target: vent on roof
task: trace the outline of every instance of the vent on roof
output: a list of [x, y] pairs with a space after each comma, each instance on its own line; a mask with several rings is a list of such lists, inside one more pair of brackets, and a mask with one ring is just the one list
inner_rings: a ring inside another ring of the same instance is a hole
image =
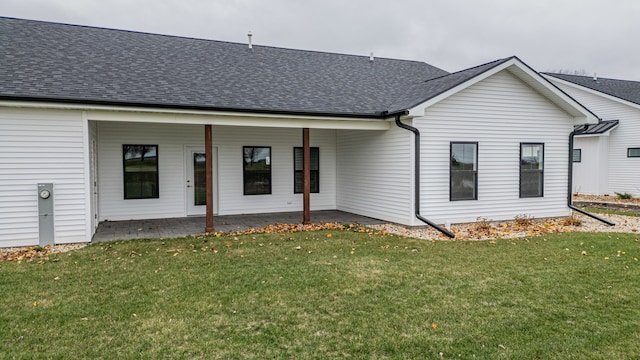
[[372, 52], [371, 51], [369, 59], [370, 61], [374, 61], [374, 53]]
[[594, 81], [598, 81], [597, 74], [598, 73], [594, 73], [593, 80]]
[[249, 49], [252, 49], [252, 34], [250, 30], [248, 33], [248, 45]]

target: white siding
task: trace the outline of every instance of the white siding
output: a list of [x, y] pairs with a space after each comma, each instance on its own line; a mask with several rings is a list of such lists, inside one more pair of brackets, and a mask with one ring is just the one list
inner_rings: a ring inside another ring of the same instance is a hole
[[[259, 213], [293, 211], [301, 211], [303, 206], [302, 201], [302, 194], [294, 194], [293, 161], [293, 148], [302, 146], [302, 129], [238, 127], [215, 126], [213, 130], [213, 141], [219, 150], [219, 185], [220, 192], [219, 211], [220, 215], [251, 213]], [[310, 146], [319, 147], [320, 157], [320, 193], [311, 194], [311, 210], [328, 210], [336, 208], [336, 134], [335, 130], [310, 129]], [[243, 195], [243, 146], [271, 146], [272, 183], [272, 195]]]
[[89, 155], [89, 176], [90, 180], [89, 184], [90, 208], [91, 229], [90, 227], [91, 236], [93, 236], [98, 225], [97, 206], [94, 202], [97, 202], [97, 189], [96, 185], [98, 180], [97, 171], [97, 123], [93, 121], [88, 121], [88, 133], [89, 139], [88, 143]]
[[54, 182], [54, 226], [56, 243], [87, 242], [91, 236], [85, 232], [88, 227], [86, 223], [86, 196], [85, 186], [87, 179], [84, 160], [85, 146], [82, 115], [81, 111], [28, 110], [22, 109], [0, 108], [0, 247], [35, 245], [39, 244], [37, 184], [41, 182]]
[[350, 131], [342, 130], [338, 131], [338, 209], [362, 215], [408, 225], [415, 225], [413, 206], [413, 133], [395, 126], [387, 131]]
[[573, 164], [573, 192], [581, 194], [590, 194], [603, 195], [608, 193], [608, 150], [609, 136], [590, 136], [588, 137], [574, 137], [574, 149], [581, 149], [581, 162]]
[[[609, 178], [608, 185], [604, 193], [612, 195], [616, 192], [623, 193], [630, 193], [636, 196], [640, 196], [640, 158], [627, 158], [627, 147], [640, 147], [640, 109], [567, 85], [556, 83], [559, 87], [605, 120], [620, 120], [619, 126], [610, 133], [608, 151], [608, 174]], [[602, 171], [595, 167], [592, 171]]]
[[[421, 214], [438, 223], [473, 222], [479, 217], [495, 220], [509, 220], [520, 214], [527, 214], [537, 218], [569, 215], [569, 210], [566, 204], [567, 186], [568, 136], [572, 129], [572, 118], [508, 72], [502, 71], [442, 101], [427, 109], [424, 117], [416, 118], [413, 124], [422, 131], [421, 154], [422, 187], [421, 198]], [[452, 141], [465, 141], [478, 142], [478, 200], [449, 201], [450, 145]], [[544, 143], [544, 198], [519, 198], [519, 155], [521, 142]]]
[[[204, 146], [204, 127], [200, 125], [98, 122], [99, 151], [99, 219], [120, 220], [186, 216], [184, 146]], [[302, 145], [302, 129], [291, 129], [213, 126], [213, 143], [218, 149], [218, 215], [290, 211], [302, 211], [302, 194], [293, 194], [293, 147]], [[159, 177], [159, 199], [123, 200], [122, 144], [135, 144], [158, 145]], [[335, 209], [336, 178], [335, 171], [335, 130], [321, 130], [311, 129], [310, 134], [310, 144], [320, 148], [320, 193], [311, 195], [311, 210]], [[242, 146], [272, 146], [272, 194], [244, 196], [243, 191]]]

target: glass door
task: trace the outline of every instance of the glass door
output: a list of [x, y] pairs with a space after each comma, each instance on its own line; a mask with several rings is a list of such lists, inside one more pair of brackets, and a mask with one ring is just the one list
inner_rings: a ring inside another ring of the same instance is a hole
[[[204, 215], [206, 212], [206, 157], [204, 149], [189, 147], [187, 149], [187, 159], [188, 168], [186, 182], [186, 187], [187, 215]], [[217, 148], [213, 148], [213, 164], [214, 194], [214, 213], [217, 213]]]

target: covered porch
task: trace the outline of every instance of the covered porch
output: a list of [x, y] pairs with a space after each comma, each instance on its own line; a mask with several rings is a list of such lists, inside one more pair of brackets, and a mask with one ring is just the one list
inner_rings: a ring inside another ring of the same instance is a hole
[[[100, 223], [93, 237], [92, 242], [103, 242], [119, 240], [172, 238], [204, 234], [206, 221], [205, 215], [188, 217], [117, 221], [105, 221]], [[237, 215], [215, 216], [216, 232], [222, 233], [246, 230], [250, 228], [259, 228], [275, 224], [298, 224], [302, 218], [302, 212], [285, 212]], [[335, 222], [345, 224], [373, 225], [386, 223], [384, 221], [336, 210], [311, 211], [312, 223]]]

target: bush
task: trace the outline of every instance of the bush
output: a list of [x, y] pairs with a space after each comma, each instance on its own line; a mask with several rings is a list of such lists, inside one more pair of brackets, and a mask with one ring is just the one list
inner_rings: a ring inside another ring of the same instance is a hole
[[514, 221], [516, 225], [522, 227], [526, 227], [530, 226], [534, 224], [534, 217], [526, 214], [520, 214], [522, 215], [517, 215], [514, 217]]
[[581, 226], [582, 224], [582, 220], [573, 214], [572, 215], [564, 218], [560, 221], [560, 225], [565, 226]]
[[488, 236], [493, 234], [495, 230], [494, 230], [490, 220], [486, 218], [482, 217], [478, 217], [475, 223], [470, 224], [468, 231], [471, 236]]
[[634, 196], [628, 193], [623, 193], [615, 192], [615, 194], [619, 197], [617, 198], [624, 199], [630, 199]]

